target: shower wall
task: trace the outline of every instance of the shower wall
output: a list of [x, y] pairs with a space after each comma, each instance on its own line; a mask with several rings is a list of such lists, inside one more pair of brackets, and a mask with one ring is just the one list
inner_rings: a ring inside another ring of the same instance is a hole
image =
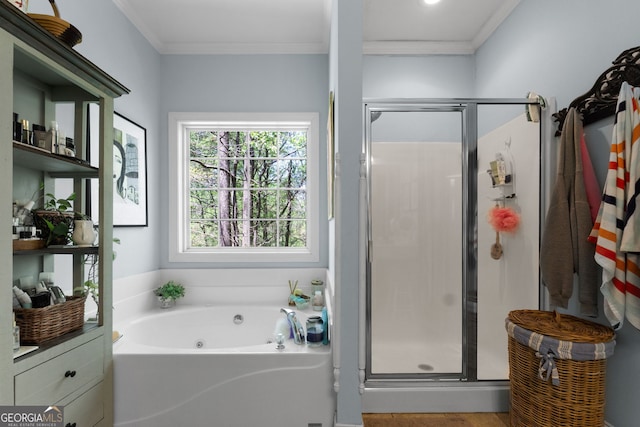
[[[477, 313], [478, 335], [477, 357], [478, 379], [483, 380], [508, 379], [507, 335], [503, 323], [509, 311], [517, 309], [539, 309], [539, 277], [538, 272], [540, 205], [540, 146], [539, 123], [527, 122], [526, 115], [522, 114], [480, 137], [478, 143], [478, 228], [477, 267], [478, 285], [477, 289], [478, 309]], [[486, 171], [489, 167], [489, 162], [495, 158], [495, 153], [507, 150], [504, 144], [509, 144], [514, 166], [515, 188], [515, 197], [498, 202], [517, 211], [520, 216], [520, 224], [515, 234], [501, 233], [500, 240], [504, 253], [498, 261], [491, 258], [490, 249], [496, 238], [496, 233], [487, 221], [487, 213], [501, 195], [501, 188], [493, 188], [490, 177]], [[492, 107], [485, 106], [479, 109], [478, 117], [480, 124]]]

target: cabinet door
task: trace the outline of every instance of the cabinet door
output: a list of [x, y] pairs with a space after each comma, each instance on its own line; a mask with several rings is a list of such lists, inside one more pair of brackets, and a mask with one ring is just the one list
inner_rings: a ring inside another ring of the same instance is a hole
[[95, 339], [18, 375], [15, 378], [15, 405], [50, 405], [58, 402], [81, 387], [101, 377], [103, 372], [103, 366], [102, 339]]
[[103, 419], [104, 415], [104, 407], [102, 399], [103, 383], [101, 382], [64, 407], [64, 425], [70, 427], [74, 426], [78, 427], [93, 426]]

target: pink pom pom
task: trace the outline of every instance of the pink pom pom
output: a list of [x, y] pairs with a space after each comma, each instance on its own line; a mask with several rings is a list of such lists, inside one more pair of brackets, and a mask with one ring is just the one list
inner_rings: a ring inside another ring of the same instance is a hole
[[514, 233], [519, 226], [520, 218], [519, 214], [512, 209], [507, 207], [499, 207], [495, 206], [489, 211], [488, 220], [494, 229], [498, 232]]

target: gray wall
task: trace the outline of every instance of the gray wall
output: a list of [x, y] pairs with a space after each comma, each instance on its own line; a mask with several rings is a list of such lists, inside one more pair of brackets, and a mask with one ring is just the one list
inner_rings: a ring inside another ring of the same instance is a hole
[[[597, 78], [623, 50], [640, 45], [637, 20], [640, 15], [640, 3], [636, 0], [612, 0], [605, 2], [597, 0], [523, 0], [507, 20], [476, 54], [476, 80], [478, 96], [518, 97], [531, 90], [546, 96], [556, 96], [559, 109], [566, 107], [573, 99], [589, 90]], [[640, 332], [627, 323], [617, 334], [617, 344], [614, 355], [607, 363], [606, 420], [616, 427], [632, 427], [638, 425], [640, 409], [634, 397], [640, 377], [640, 366], [637, 362], [640, 351]], [[606, 170], [613, 117], [587, 127], [586, 131], [590, 154], [601, 183], [603, 183]], [[579, 313], [573, 308], [573, 315]]]
[[[160, 138], [159, 151], [159, 163], [168, 168], [168, 112], [320, 112], [320, 142], [319, 153], [326, 153], [326, 127], [328, 103], [328, 56], [323, 55], [163, 55], [161, 62]], [[327, 251], [328, 229], [326, 221], [321, 221], [319, 230], [320, 258], [318, 263], [288, 265], [292, 267], [327, 267], [328, 259]], [[160, 268], [201, 268], [230, 266], [212, 263], [168, 263], [168, 250], [163, 249], [160, 254]], [[320, 185], [320, 219], [327, 217], [326, 202], [326, 185]], [[326, 163], [324, 155], [320, 155], [321, 163], [319, 177], [320, 183], [326, 182]], [[163, 189], [168, 188], [170, 177], [162, 173], [157, 184]], [[165, 198], [165, 205], [160, 214], [160, 224], [168, 224], [168, 211]], [[164, 249], [168, 247], [168, 235], [161, 232], [160, 245]], [[258, 265], [254, 263], [248, 267], [270, 267], [274, 264]], [[233, 267], [243, 267], [241, 263]]]
[[[160, 56], [139, 32], [123, 15], [113, 2], [108, 0], [88, 1], [56, 0], [62, 18], [70, 22], [80, 30], [84, 40], [74, 48], [84, 56], [131, 90], [131, 93], [115, 100], [115, 111], [146, 128], [147, 132], [147, 165], [149, 227], [118, 227], [114, 229], [114, 236], [120, 238], [122, 244], [115, 245], [114, 249], [118, 254], [114, 264], [114, 278], [124, 277], [143, 272], [155, 270], [159, 267], [160, 253], [159, 237], [162, 233], [159, 223], [160, 199], [160, 187], [156, 185], [161, 168], [158, 160], [160, 120], [159, 108], [160, 90]], [[52, 14], [52, 10], [47, 1], [32, 1], [29, 5], [29, 12], [36, 13]]]
[[473, 97], [475, 92], [475, 80], [474, 57], [469, 55], [439, 55], [437, 56], [364, 56], [363, 61], [363, 97], [368, 98], [465, 98]]

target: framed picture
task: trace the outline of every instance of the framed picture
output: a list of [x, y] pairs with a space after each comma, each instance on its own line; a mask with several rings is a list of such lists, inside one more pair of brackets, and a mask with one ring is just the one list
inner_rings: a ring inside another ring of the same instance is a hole
[[335, 184], [334, 157], [335, 146], [334, 137], [334, 94], [331, 90], [329, 98], [329, 106], [327, 126], [327, 184], [328, 206], [328, 219], [331, 220], [334, 216], [334, 188]]
[[[113, 147], [113, 225], [117, 227], [143, 227], [148, 226], [147, 178], [146, 150], [146, 129], [133, 121], [116, 112], [114, 116]], [[98, 129], [99, 111], [97, 105], [90, 103], [89, 112], [89, 134], [91, 149], [91, 163], [96, 165], [98, 149]], [[93, 182], [92, 186], [91, 205], [91, 212], [97, 212], [98, 200], [98, 193], [97, 182]]]

